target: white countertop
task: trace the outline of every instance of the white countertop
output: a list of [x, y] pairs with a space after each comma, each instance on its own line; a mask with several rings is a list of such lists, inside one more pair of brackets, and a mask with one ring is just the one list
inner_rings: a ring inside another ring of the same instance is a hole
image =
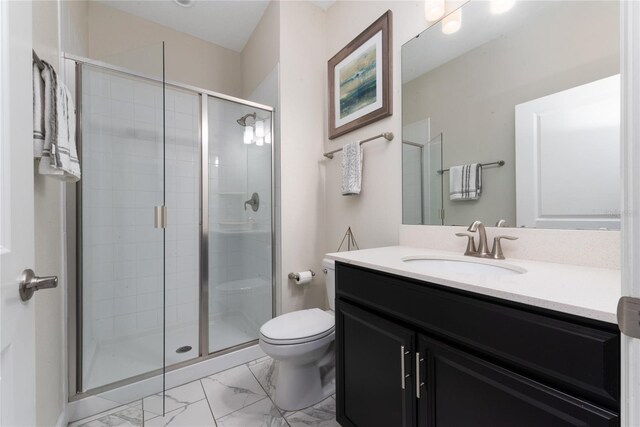
[[[579, 266], [517, 259], [497, 260], [487, 260], [470, 257], [464, 257], [458, 253], [429, 249], [400, 246], [392, 246], [372, 249], [326, 254], [327, 258], [375, 270], [507, 300], [616, 324], [616, 307], [621, 294], [621, 277], [620, 270]], [[524, 274], [504, 276], [454, 273], [428, 274], [401, 260], [412, 256], [422, 256], [471, 261], [496, 265], [507, 264], [526, 269]]]

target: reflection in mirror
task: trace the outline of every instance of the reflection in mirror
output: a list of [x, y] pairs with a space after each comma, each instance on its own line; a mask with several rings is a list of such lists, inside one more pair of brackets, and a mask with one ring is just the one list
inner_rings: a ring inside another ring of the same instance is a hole
[[[436, 23], [402, 47], [403, 111], [403, 224], [467, 225], [478, 219], [491, 226], [503, 218], [508, 226], [577, 229], [619, 229], [620, 197], [619, 136], [620, 129], [619, 32], [619, 4], [611, 1], [519, 1], [506, 13], [492, 14], [489, 2], [468, 2], [458, 10], [463, 16], [461, 28], [453, 34], [445, 34], [441, 23]], [[479, 164], [477, 180], [467, 173]], [[465, 165], [474, 165], [470, 168], [456, 168]]]
[[403, 224], [422, 224], [443, 225], [443, 220], [441, 211], [442, 201], [442, 175], [441, 171], [442, 157], [442, 134], [437, 135], [425, 143], [413, 141], [425, 141], [426, 133], [420, 133], [422, 127], [420, 122], [403, 127], [403, 133], [407, 139], [403, 139], [402, 143], [403, 175]]

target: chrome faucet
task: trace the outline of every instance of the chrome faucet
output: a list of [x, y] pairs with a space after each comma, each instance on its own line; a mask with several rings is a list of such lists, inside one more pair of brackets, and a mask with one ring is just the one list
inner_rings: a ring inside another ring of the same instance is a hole
[[[467, 233], [456, 233], [456, 236], [461, 237], [467, 237], [468, 239], [467, 247], [464, 254], [466, 256], [471, 256], [483, 258], [500, 259], [505, 259], [501, 244], [501, 239], [516, 240], [519, 238], [512, 236], [502, 235], [494, 237], [493, 249], [489, 253], [487, 247], [488, 249], [486, 230], [484, 224], [480, 221], [475, 221], [468, 227], [468, 231], [472, 233], [478, 232], [479, 242], [476, 250], [474, 235]], [[497, 227], [502, 227], [506, 224], [503, 219], [496, 224]]]
[[477, 250], [474, 256], [482, 257], [486, 257], [490, 254], [487, 249], [487, 241], [486, 230], [484, 224], [480, 221], [476, 220], [469, 226], [467, 231], [472, 232], [478, 232], [479, 241], [478, 245]]

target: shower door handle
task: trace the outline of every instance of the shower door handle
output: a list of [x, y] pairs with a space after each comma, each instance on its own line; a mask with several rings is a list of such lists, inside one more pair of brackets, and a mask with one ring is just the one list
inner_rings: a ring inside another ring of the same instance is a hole
[[46, 276], [40, 277], [36, 276], [33, 270], [29, 269], [25, 269], [22, 273], [19, 288], [19, 293], [22, 301], [28, 301], [37, 290], [53, 288], [57, 287], [58, 283], [58, 279], [57, 276]]

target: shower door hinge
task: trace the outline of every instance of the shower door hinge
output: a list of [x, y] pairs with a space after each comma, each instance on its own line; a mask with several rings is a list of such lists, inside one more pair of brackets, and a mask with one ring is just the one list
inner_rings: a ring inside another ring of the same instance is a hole
[[165, 229], [167, 226], [167, 207], [163, 205], [164, 206], [155, 206], [154, 209], [154, 224], [155, 228], [161, 229]]
[[446, 209], [442, 208], [438, 210], [438, 214], [440, 219], [444, 219], [445, 217], [445, 210]]

